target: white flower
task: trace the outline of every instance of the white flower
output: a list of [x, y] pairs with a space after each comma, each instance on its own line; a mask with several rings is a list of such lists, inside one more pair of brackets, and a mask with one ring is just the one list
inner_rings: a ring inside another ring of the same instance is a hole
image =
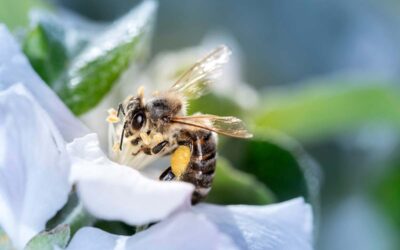
[[[85, 128], [35, 74], [13, 39], [4, 27], [0, 27], [0, 85], [2, 90], [0, 94], [0, 226], [11, 239], [14, 246], [21, 250], [30, 239], [45, 228], [45, 224], [65, 203], [72, 184], [76, 184], [79, 197], [87, 209], [96, 217], [111, 220], [120, 220], [132, 225], [161, 221], [148, 229], [131, 237], [114, 235], [90, 227], [79, 230], [67, 249], [237, 249], [312, 249], [311, 228], [312, 219], [310, 207], [301, 198], [272, 206], [226, 206], [201, 205], [193, 208], [189, 205], [190, 197], [193, 188], [191, 184], [179, 182], [160, 182], [146, 178], [136, 170], [110, 161], [101, 150], [96, 135], [90, 134], [80, 138], [75, 137], [86, 132]], [[74, 138], [76, 139], [66, 146], [65, 142]]]
[[78, 193], [84, 204], [90, 212], [98, 217], [111, 220], [121, 220], [133, 225], [140, 225], [161, 220], [183, 205], [188, 206], [193, 188], [191, 184], [180, 182], [162, 182], [146, 178], [137, 171], [132, 168], [118, 164], [109, 160], [100, 149], [98, 140], [96, 134], [90, 134], [82, 138], [77, 139], [68, 145], [68, 151], [72, 159], [71, 181], [77, 183]]
[[211, 221], [214, 222], [221, 231], [231, 236], [237, 246], [243, 249], [312, 249], [312, 214], [311, 207], [305, 203], [302, 198], [298, 198], [289, 201], [273, 205], [259, 206], [237, 205], [221, 206], [201, 204], [193, 209], [197, 212], [203, 214]]
[[63, 138], [47, 114], [33, 99], [27, 92], [22, 85], [16, 85], [0, 93], [0, 136], [1, 140], [0, 153], [0, 225], [7, 233], [16, 247], [22, 248], [31, 237], [44, 229], [45, 224], [65, 203], [71, 187], [68, 181], [69, 165]]
[[132, 249], [146, 249], [150, 250], [163, 249], [167, 250], [188, 249], [198, 250], [209, 249], [225, 249], [223, 250], [237, 249], [230, 238], [225, 235], [220, 233], [216, 226], [202, 216], [187, 212], [178, 214], [147, 229], [131, 237], [114, 235], [95, 228], [84, 228], [77, 232], [77, 233], [66, 250], [78, 250], [83, 249], [87, 250]]
[[194, 212], [185, 212], [171, 217], [164, 221], [157, 224], [145, 231], [130, 237], [110, 234], [95, 228], [83, 228], [75, 235], [67, 250], [88, 249], [86, 250], [127, 249], [229, 249], [274, 250], [291, 250], [298, 249], [307, 250], [312, 249], [312, 229], [311, 208], [300, 198], [279, 204], [264, 206], [228, 206], [202, 205], [195, 207]]

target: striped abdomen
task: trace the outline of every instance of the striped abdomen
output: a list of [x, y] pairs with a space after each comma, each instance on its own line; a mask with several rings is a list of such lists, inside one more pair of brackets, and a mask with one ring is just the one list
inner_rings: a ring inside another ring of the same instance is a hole
[[215, 172], [216, 160], [216, 139], [214, 134], [209, 131], [200, 129], [198, 130], [188, 130], [182, 131], [180, 138], [178, 140], [178, 144], [183, 145], [188, 145], [191, 149], [191, 156], [190, 161], [185, 171], [180, 178], [180, 180], [191, 183], [196, 187], [192, 197], [192, 203], [195, 204], [207, 196], [211, 188]]

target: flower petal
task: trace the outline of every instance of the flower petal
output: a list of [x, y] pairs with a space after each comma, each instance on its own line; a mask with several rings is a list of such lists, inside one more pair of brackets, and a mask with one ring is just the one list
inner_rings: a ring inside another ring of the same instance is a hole
[[121, 249], [126, 249], [125, 246], [126, 240], [130, 237], [126, 236], [121, 236], [108, 233], [97, 228], [89, 227], [84, 227], [79, 230], [74, 236], [67, 248], [67, 250], [79, 250], [83, 249], [88, 250], [100, 250]]
[[0, 225], [9, 236], [15, 246], [22, 247], [33, 236], [45, 228], [45, 224], [65, 203], [71, 187], [68, 181], [69, 171], [69, 164], [63, 138], [47, 114], [26, 90], [23, 85], [18, 84], [0, 93], [0, 175]]
[[49, 114], [64, 137], [66, 141], [70, 141], [74, 138], [88, 133], [87, 129], [69, 110], [56, 95], [33, 70], [29, 62], [25, 56], [21, 51], [17, 43], [4, 25], [0, 24], [0, 90], [5, 89], [17, 83], [22, 83], [32, 94], [40, 104]]
[[83, 202], [84, 206], [94, 215], [100, 218], [112, 220], [121, 220], [129, 224], [139, 225], [160, 220], [171, 214], [175, 210], [185, 205], [189, 205], [192, 192], [194, 187], [190, 184], [182, 182], [164, 182], [151, 180], [141, 175], [138, 171], [126, 166], [120, 165], [109, 160], [101, 150], [99, 146], [98, 137], [94, 134], [90, 134], [86, 136], [75, 140], [67, 146], [72, 161], [71, 176], [71, 182], [77, 183], [78, 194]]
[[273, 205], [259, 206], [235, 205], [228, 206], [204, 205], [195, 206], [195, 209], [198, 213], [206, 215], [208, 219], [216, 224], [220, 230], [230, 236], [241, 249], [261, 249], [266, 250], [268, 249], [281, 250], [301, 249], [303, 250], [312, 249], [312, 216], [311, 207], [301, 198], [297, 198], [289, 201]]
[[95, 228], [84, 228], [78, 231], [66, 250], [75, 250], [84, 249], [89, 250], [94, 249], [98, 250], [119, 249], [161, 249], [170, 250], [189, 249], [194, 250], [213, 249], [230, 250], [237, 249], [229, 238], [225, 235], [219, 232], [215, 226], [202, 216], [196, 215], [192, 213], [181, 213], [155, 225], [147, 230], [130, 237], [124, 236], [113, 235]]

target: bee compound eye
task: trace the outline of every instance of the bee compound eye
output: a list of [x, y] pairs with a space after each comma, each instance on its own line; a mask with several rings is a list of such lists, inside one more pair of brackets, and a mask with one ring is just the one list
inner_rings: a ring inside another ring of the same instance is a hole
[[135, 114], [132, 121], [132, 125], [134, 129], [139, 129], [143, 126], [144, 122], [144, 114], [141, 112]]

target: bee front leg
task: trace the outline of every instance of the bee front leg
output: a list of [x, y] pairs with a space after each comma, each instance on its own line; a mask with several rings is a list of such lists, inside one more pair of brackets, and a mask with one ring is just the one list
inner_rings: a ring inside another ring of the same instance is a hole
[[165, 147], [168, 143], [168, 141], [163, 141], [161, 142], [152, 148], [151, 151], [154, 154], [159, 154], [157, 153], [161, 152], [162, 149], [165, 148]]
[[122, 151], [122, 147], [125, 134], [126, 126], [127, 126], [127, 122], [125, 122], [123, 126], [120, 138], [120, 143], [119, 147], [120, 151]]

